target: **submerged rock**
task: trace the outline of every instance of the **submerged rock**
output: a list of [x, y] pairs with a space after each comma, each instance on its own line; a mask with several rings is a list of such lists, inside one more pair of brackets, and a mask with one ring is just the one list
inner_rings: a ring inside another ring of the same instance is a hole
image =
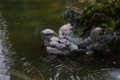
[[69, 55], [69, 51], [67, 50], [63, 50], [63, 51], [56, 48], [50, 47], [46, 47], [46, 52], [49, 54], [61, 55], [65, 55], [65, 56]]
[[93, 54], [94, 56], [94, 52], [92, 51], [87, 51], [89, 52], [85, 52], [84, 59], [85, 62], [90, 62], [94, 59]]

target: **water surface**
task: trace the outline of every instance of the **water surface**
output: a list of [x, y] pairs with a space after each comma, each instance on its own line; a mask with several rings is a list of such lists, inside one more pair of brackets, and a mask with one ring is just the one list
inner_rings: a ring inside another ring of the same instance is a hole
[[72, 58], [72, 59], [68, 57], [60, 58], [54, 58], [54, 56], [50, 56], [45, 53], [45, 50], [41, 39], [41, 35], [40, 32], [44, 29], [48, 28], [52, 29], [57, 32], [60, 26], [61, 26], [66, 23], [60, 16], [61, 11], [67, 6], [73, 6], [78, 7], [83, 9], [87, 4], [85, 3], [81, 4], [78, 0], [75, 1], [71, 0], [2, 0], [4, 1], [0, 1], [0, 79], [3, 80], [43, 80], [44, 77], [44, 80], [119, 80], [120, 78], [120, 67], [119, 69], [120, 64], [118, 63], [120, 62], [118, 59], [117, 61], [113, 59], [112, 61], [108, 60], [94, 60], [91, 62], [84, 62], [81, 57], [76, 58]]

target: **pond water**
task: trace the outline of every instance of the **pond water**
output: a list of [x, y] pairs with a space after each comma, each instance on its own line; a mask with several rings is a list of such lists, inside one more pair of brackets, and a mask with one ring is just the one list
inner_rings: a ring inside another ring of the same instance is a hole
[[48, 28], [52, 29], [57, 32], [60, 26], [61, 26], [66, 23], [60, 16], [61, 11], [67, 6], [73, 6], [78, 7], [83, 9], [87, 4], [85, 3], [79, 3], [80, 0], [72, 1], [74, 0], [0, 0], [0, 80], [120, 80], [120, 60], [115, 61], [114, 57], [112, 60], [103, 60], [105, 59], [99, 60], [94, 60], [91, 62], [84, 62], [81, 57], [75, 58], [71, 58], [67, 57], [61, 58], [55, 58], [55, 56], [51, 56], [46, 54], [45, 51], [41, 38], [41, 36], [40, 32], [44, 29]]

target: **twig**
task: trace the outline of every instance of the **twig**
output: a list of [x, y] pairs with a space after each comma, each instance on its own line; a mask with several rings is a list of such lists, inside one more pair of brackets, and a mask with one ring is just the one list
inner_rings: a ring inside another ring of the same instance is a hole
[[[35, 67], [29, 64], [26, 64], [36, 70], [41, 76], [42, 78], [42, 80], [44, 80], [44, 76], [43, 75], [40, 71], [41, 70], [39, 70]], [[12, 60], [19, 62], [23, 64], [25, 62], [23, 62], [19, 60], [14, 59]], [[12, 59], [13, 58], [9, 58], [1, 57], [0, 58], [4, 58], [6, 60]]]

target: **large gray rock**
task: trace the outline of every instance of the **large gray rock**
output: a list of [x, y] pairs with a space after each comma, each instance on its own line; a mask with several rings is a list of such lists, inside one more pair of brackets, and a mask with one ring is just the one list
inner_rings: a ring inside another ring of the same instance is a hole
[[89, 37], [80, 42], [80, 44], [78, 44], [79, 48], [81, 48], [85, 49], [87, 45], [88, 46], [92, 44], [92, 39]]
[[80, 9], [72, 6], [68, 6], [65, 8], [64, 9], [61, 13], [61, 15], [65, 20], [66, 21], [69, 23], [76, 22], [74, 21], [78, 19], [81, 18], [81, 15], [83, 12], [84, 11]]
[[[84, 28], [83, 25], [80, 24], [80, 21], [82, 17], [83, 10], [80, 9], [72, 6], [68, 6], [65, 8], [64, 9], [61, 13], [62, 18], [66, 21], [71, 24], [73, 28], [73, 32], [77, 34], [82, 35], [83, 33]], [[82, 26], [82, 27], [81, 28], [81, 26]], [[79, 29], [79, 27], [80, 27], [80, 28]]]

